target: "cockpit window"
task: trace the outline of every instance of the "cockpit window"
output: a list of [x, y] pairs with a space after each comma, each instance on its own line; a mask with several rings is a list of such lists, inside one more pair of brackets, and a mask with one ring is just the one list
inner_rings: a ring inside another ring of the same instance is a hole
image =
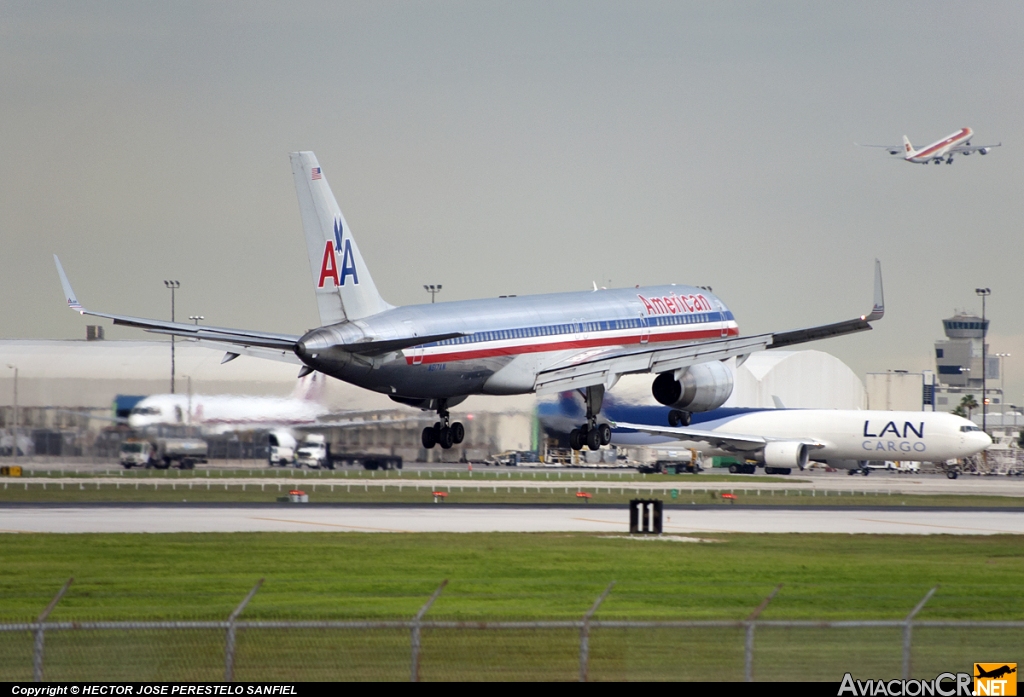
[[136, 407], [132, 409], [131, 413], [138, 415], [146, 415], [151, 416], [160, 414], [160, 410], [154, 407]]
[[974, 426], [966, 425], [961, 427], [960, 432], [978, 432], [982, 430], [980, 427]]

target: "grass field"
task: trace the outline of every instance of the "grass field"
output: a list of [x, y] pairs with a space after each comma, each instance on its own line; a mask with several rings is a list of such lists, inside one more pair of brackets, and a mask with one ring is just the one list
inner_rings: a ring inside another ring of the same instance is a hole
[[[261, 576], [267, 579], [243, 615], [243, 619], [410, 619], [444, 578], [451, 581], [427, 617], [434, 619], [579, 619], [611, 580], [617, 584], [597, 615], [602, 619], [744, 619], [779, 582], [784, 588], [762, 616], [766, 619], [901, 619], [931, 587], [941, 585], [919, 619], [1024, 619], [1024, 538], [1012, 536], [713, 535], [707, 545], [589, 534], [429, 534], [405, 535], [262, 533], [254, 534], [0, 535], [0, 621], [23, 621], [37, 615], [68, 576], [77, 579], [52, 616], [52, 620], [177, 619], [224, 619]], [[240, 638], [239, 679], [408, 679], [408, 631], [318, 632], [248, 630]], [[47, 637], [48, 678], [162, 676], [217, 679], [222, 675], [223, 634], [214, 630], [168, 633], [59, 632]], [[424, 637], [424, 677], [574, 679], [578, 653], [575, 630], [496, 632], [435, 631]], [[594, 636], [594, 678], [735, 678], [742, 677], [742, 630], [604, 630]], [[758, 674], [766, 678], [814, 677], [838, 680], [835, 670], [853, 665], [898, 676], [899, 630], [766, 630], [759, 643]], [[919, 631], [921, 671], [984, 649], [997, 660], [1024, 660], [1015, 633], [941, 634]], [[31, 669], [30, 635], [0, 635], [0, 680], [24, 679]]]
[[75, 585], [52, 616], [56, 619], [225, 618], [260, 576], [268, 580], [246, 611], [246, 617], [359, 618], [410, 618], [445, 577], [452, 580], [431, 616], [459, 618], [578, 618], [610, 580], [618, 584], [600, 612], [606, 618], [696, 618], [743, 619], [778, 582], [786, 586], [765, 615], [781, 618], [901, 618], [932, 585], [943, 585], [921, 618], [1024, 619], [1024, 536], [940, 536], [714, 535], [714, 544], [679, 543], [578, 533], [373, 535], [353, 533], [162, 534], [0, 535], [0, 618], [7, 621], [33, 618], [68, 577], [76, 577]]

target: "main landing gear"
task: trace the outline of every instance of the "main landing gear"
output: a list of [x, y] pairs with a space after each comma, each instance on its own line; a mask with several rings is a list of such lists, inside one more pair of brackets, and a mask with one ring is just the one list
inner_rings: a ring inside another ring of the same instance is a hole
[[668, 421], [670, 426], [675, 427], [686, 427], [690, 425], [691, 421], [691, 416], [690, 412], [672, 409], [668, 415]]
[[587, 408], [587, 423], [578, 428], [572, 430], [569, 435], [570, 447], [574, 450], [581, 450], [585, 447], [595, 451], [603, 445], [610, 444], [612, 435], [610, 426], [606, 423], [598, 424], [597, 417], [602, 407], [604, 390], [603, 386], [592, 386], [585, 389], [584, 395]]
[[442, 401], [441, 405], [438, 409], [438, 414], [441, 421], [437, 422], [432, 426], [425, 427], [422, 432], [421, 437], [422, 446], [426, 449], [432, 449], [435, 445], [439, 445], [445, 450], [463, 442], [465, 435], [464, 425], [460, 422], [450, 422], [450, 417], [447, 407], [446, 402]]

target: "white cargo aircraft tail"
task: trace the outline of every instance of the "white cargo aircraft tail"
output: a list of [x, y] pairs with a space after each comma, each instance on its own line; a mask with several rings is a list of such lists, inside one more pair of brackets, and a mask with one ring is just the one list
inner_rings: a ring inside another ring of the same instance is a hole
[[357, 320], [380, 313], [393, 307], [380, 296], [348, 226], [313, 152], [290, 153], [312, 276], [322, 327], [346, 320]]

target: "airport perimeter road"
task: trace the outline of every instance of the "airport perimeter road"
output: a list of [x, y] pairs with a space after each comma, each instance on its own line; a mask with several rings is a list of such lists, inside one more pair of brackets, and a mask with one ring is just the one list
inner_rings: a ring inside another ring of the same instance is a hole
[[[628, 533], [627, 507], [567, 507], [463, 506], [449, 505], [356, 507], [283, 504], [256, 506], [103, 506], [22, 506], [0, 507], [0, 532], [97, 533], [122, 532], [245, 532], [268, 531], [303, 532], [541, 532], [546, 531]], [[957, 534], [961, 535], [1024, 534], [1024, 512], [984, 511], [844, 509], [811, 510], [670, 508], [665, 511], [664, 533], [680, 535], [736, 532], [793, 533]]]

